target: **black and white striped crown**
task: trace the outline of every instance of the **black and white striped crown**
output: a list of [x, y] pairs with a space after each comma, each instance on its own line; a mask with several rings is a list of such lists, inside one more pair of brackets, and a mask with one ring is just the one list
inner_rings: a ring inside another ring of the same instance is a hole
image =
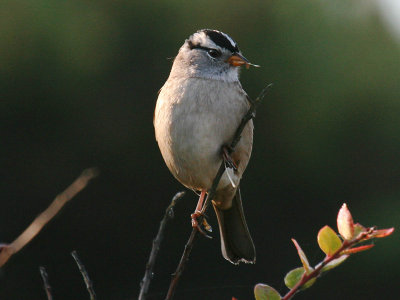
[[220, 31], [216, 30], [207, 29], [203, 29], [198, 31], [189, 38], [189, 43], [191, 43], [193, 47], [200, 46], [208, 46], [206, 45], [201, 45], [205, 43], [206, 42], [199, 37], [205, 35], [210, 40], [217, 46], [221, 48], [224, 48], [232, 52], [232, 53], [239, 52], [239, 49], [236, 42], [228, 35]]

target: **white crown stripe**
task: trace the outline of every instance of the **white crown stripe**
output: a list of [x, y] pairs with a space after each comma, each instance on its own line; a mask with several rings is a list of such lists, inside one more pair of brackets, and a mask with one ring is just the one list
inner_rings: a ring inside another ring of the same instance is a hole
[[237, 45], [232, 39], [230, 36], [222, 32], [218, 32], [220, 33], [226, 37], [234, 48], [238, 46]]

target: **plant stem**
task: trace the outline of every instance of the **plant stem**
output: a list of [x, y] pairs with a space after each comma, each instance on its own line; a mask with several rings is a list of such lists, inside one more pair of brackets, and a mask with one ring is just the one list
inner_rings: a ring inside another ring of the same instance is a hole
[[91, 281], [89, 276], [85, 267], [79, 258], [77, 253], [75, 250], [71, 252], [71, 253], [81, 273], [85, 283], [87, 289], [90, 296], [90, 300], [96, 300], [96, 295], [95, 290], [94, 290], [92, 281]]
[[153, 277], [153, 271], [157, 255], [163, 238], [166, 225], [168, 220], [172, 219], [174, 214], [173, 210], [178, 200], [184, 196], [186, 192], [185, 191], [176, 193], [166, 210], [163, 218], [160, 223], [158, 231], [153, 243], [149, 259], [146, 265], [146, 271], [141, 283], [141, 287], [139, 296], [138, 300], [145, 300], [147, 295], [151, 280]]
[[53, 299], [51, 289], [50, 283], [49, 285], [48, 275], [45, 268], [42, 266], [39, 267], [40, 272], [43, 282], [43, 286], [46, 293], [47, 297], [48, 300], [52, 300]]
[[90, 168], [84, 170], [80, 176], [68, 187], [54, 199], [47, 209], [42, 212], [11, 244], [7, 245], [0, 245], [0, 267], [2, 267], [8, 260], [11, 256], [19, 251], [35, 237], [49, 221], [51, 221], [54, 217], [68, 201], [69, 201], [78, 193], [87, 186], [90, 181], [97, 176], [99, 172], [96, 168]]

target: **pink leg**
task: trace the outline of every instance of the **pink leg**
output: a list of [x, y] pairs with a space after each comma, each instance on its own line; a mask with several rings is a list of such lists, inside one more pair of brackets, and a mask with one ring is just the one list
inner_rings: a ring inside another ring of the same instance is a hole
[[[203, 216], [202, 209], [203, 209], [203, 205], [205, 198], [206, 194], [206, 190], [202, 190], [200, 196], [195, 210], [193, 214], [191, 214], [192, 223], [192, 227], [195, 228], [202, 234], [206, 237], [208, 238], [212, 238], [206, 234], [201, 227], [198, 222], [197, 219], [199, 216]], [[203, 218], [202, 222], [208, 231], [211, 231], [211, 227], [207, 222], [205, 218]]]
[[199, 198], [195, 212], [199, 212], [200, 213], [203, 207], [203, 205], [206, 193], [206, 190], [202, 190]]
[[201, 216], [202, 213], [201, 212], [206, 193], [206, 190], [202, 190], [200, 196], [195, 210], [193, 214], [191, 214], [192, 222], [192, 227], [195, 227], [199, 229], [199, 226], [197, 221], [197, 217]]

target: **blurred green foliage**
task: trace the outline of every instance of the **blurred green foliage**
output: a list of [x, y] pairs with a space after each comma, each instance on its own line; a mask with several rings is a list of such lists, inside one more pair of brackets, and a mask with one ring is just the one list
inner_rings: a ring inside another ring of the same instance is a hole
[[[334, 216], [341, 203], [346, 202], [358, 213], [357, 218], [383, 227], [400, 226], [400, 166], [398, 159], [400, 148], [400, 46], [383, 25], [382, 18], [372, 1], [256, 1], [80, 1], [17, 0], [0, 2], [0, 51], [1, 189], [0, 242], [10, 241], [84, 168], [94, 165], [102, 169], [102, 176], [55, 220], [40, 237], [10, 262], [0, 275], [0, 299], [38, 299], [44, 296], [37, 267], [40, 263], [47, 267], [57, 299], [85, 298], [86, 290], [75, 291], [82, 284], [68, 253], [76, 247], [94, 280], [97, 293], [107, 299], [124, 299], [136, 296], [153, 236], [169, 199], [181, 187], [167, 172], [153, 137], [152, 114], [158, 91], [168, 76], [172, 60], [185, 38], [200, 28], [215, 28], [230, 34], [248, 59], [263, 68], [242, 71], [242, 83], [248, 94], [255, 97], [267, 83], [274, 83], [273, 89], [257, 113], [253, 158], [244, 177], [242, 186], [245, 209], [258, 252], [257, 265], [234, 268], [222, 260], [217, 239], [213, 242], [200, 241], [200, 250], [194, 253], [181, 292], [175, 299], [209, 299], [252, 298], [252, 284], [260, 281], [269, 282], [278, 287], [284, 271], [297, 265], [288, 241], [293, 235], [305, 246], [314, 244], [314, 232]], [[363, 254], [331, 276], [331, 282], [351, 277], [352, 286], [327, 294], [331, 287], [327, 282], [318, 283], [305, 297], [331, 299], [374, 299], [392, 294], [397, 287], [394, 277], [398, 275], [398, 239], [395, 234], [378, 248]], [[162, 299], [190, 228], [188, 217], [195, 204], [194, 195], [179, 210], [161, 254], [172, 259], [160, 263], [153, 286], [154, 299]], [[377, 262], [367, 267], [365, 261]]]

